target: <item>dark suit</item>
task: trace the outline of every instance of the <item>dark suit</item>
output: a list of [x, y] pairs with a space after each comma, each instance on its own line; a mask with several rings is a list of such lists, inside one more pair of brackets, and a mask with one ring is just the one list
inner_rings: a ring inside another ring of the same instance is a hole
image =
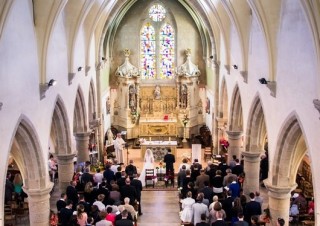
[[238, 176], [242, 173], [243, 173], [243, 166], [239, 164], [240, 165], [236, 165], [232, 170], [232, 173]]
[[244, 220], [248, 222], [249, 224], [250, 226], [251, 224], [251, 217], [255, 215], [261, 215], [261, 207], [259, 202], [253, 201], [251, 201], [247, 203], [244, 211]]
[[169, 169], [172, 172], [174, 172], [174, 168], [173, 165], [175, 162], [175, 156], [169, 152], [164, 156], [164, 161], [166, 164], [166, 174], [168, 174]]
[[227, 223], [224, 221], [222, 220], [219, 220], [215, 221], [213, 224], [212, 222], [212, 226], [227, 226]]
[[69, 185], [66, 190], [66, 194], [68, 199], [72, 200], [73, 204], [73, 210], [75, 210], [78, 202], [78, 193], [76, 189], [77, 188], [72, 187], [74, 186]]
[[235, 226], [249, 226], [248, 222], [244, 221], [237, 221], [239, 222], [235, 222], [234, 225]]
[[60, 211], [59, 218], [59, 220], [62, 226], [68, 226], [70, 225], [73, 214], [73, 210], [71, 209], [66, 208], [62, 208]]
[[210, 226], [209, 223], [201, 222], [200, 222], [195, 225], [197, 226]]
[[125, 186], [121, 187], [120, 191], [121, 195], [121, 201], [124, 201], [125, 196], [126, 197], [130, 198], [130, 205], [134, 205], [135, 201], [137, 198], [137, 193], [135, 187], [131, 185], [123, 185]]
[[227, 215], [225, 220], [227, 221], [231, 221], [232, 216], [232, 212], [233, 202], [235, 198], [230, 196], [231, 197], [228, 197], [224, 200], [222, 204], [222, 208], [225, 210], [226, 214]]
[[142, 185], [141, 181], [135, 178], [131, 181], [131, 185], [135, 187], [137, 195], [137, 200], [139, 203], [138, 212], [139, 214], [143, 213], [141, 211], [141, 192], [143, 188], [142, 189]]
[[212, 188], [211, 188], [207, 186], [205, 187], [201, 190], [200, 191], [200, 192], [204, 193], [204, 198], [209, 200], [209, 203], [212, 203], [212, 199], [214, 194]]
[[60, 212], [60, 210], [65, 207], [66, 207], [66, 202], [63, 200], [61, 199], [56, 202], [57, 211]]
[[115, 226], [133, 226], [133, 221], [132, 221], [128, 219], [120, 219], [122, 220], [118, 220], [115, 222]]
[[[121, 213], [119, 214], [117, 214], [116, 217], [115, 221], [117, 222], [118, 221], [122, 219], [122, 217]], [[133, 218], [130, 212], [128, 212], [128, 216], [127, 219], [131, 221], [133, 221]]]
[[92, 175], [89, 173], [83, 173], [81, 177], [81, 182], [84, 186], [85, 185], [89, 182], [94, 183], [93, 175]]

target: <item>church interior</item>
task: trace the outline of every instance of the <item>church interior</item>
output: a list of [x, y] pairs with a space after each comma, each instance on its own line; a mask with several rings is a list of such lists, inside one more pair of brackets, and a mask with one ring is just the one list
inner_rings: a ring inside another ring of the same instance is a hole
[[[75, 163], [91, 162], [91, 172], [115, 158], [127, 166], [132, 159], [139, 169], [143, 168], [146, 150], [151, 149], [155, 159], [155, 165], [160, 166], [169, 148], [176, 159], [174, 166], [176, 174], [183, 159], [187, 159], [190, 164], [197, 158], [204, 167], [208, 161], [218, 164], [223, 156], [229, 164], [234, 156], [242, 161], [245, 174], [243, 193], [248, 196], [250, 192], [263, 191], [265, 202], [272, 218], [267, 225], [277, 225], [277, 218], [283, 218], [287, 226], [292, 217], [290, 213], [292, 195], [298, 192], [314, 203], [313, 211], [301, 225], [320, 225], [320, 193], [315, 192], [320, 186], [320, 177], [317, 173], [316, 162], [320, 162], [320, 156], [317, 150], [320, 146], [320, 0], [314, 0], [66, 0], [0, 0], [0, 126], [2, 158], [0, 158], [0, 180], [3, 184], [0, 188], [0, 225], [7, 225], [6, 181], [8, 173], [15, 174], [20, 173], [23, 183], [23, 191], [28, 197], [28, 225], [42, 226], [47, 225], [52, 204], [52, 190], [59, 194], [67, 188], [76, 170]], [[56, 181], [50, 178], [48, 160], [51, 154], [55, 160], [59, 177]], [[120, 158], [116, 153], [114, 141], [119, 133], [125, 142]], [[142, 193], [147, 203], [163, 194], [152, 191]], [[261, 178], [261, 161], [266, 157], [267, 177]], [[143, 223], [146, 211], [137, 225], [154, 225]], [[179, 220], [163, 225], [181, 225]]]

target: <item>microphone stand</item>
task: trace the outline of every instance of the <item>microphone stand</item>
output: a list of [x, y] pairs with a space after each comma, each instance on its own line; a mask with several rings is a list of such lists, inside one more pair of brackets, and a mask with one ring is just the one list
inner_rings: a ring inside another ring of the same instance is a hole
[[128, 149], [129, 145], [128, 143], [125, 143], [125, 147], [127, 151], [127, 166], [129, 163], [129, 159], [128, 161], [129, 157], [129, 153]]

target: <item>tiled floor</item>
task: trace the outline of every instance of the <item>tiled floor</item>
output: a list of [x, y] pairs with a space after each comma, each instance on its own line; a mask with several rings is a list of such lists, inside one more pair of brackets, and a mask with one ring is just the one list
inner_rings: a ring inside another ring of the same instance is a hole
[[139, 217], [138, 222], [138, 226], [159, 226], [157, 225], [166, 226], [180, 226], [179, 211], [179, 206], [178, 191], [142, 191], [142, 209], [143, 215]]

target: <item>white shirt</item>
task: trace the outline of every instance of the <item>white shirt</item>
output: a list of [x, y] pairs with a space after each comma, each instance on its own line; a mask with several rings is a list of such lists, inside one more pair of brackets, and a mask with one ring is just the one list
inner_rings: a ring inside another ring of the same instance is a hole
[[100, 211], [104, 211], [105, 209], [105, 205], [100, 201], [96, 201], [92, 204], [95, 205], [96, 205]]
[[112, 222], [110, 221], [104, 220], [102, 220], [98, 222], [94, 225], [99, 226], [113, 226]]
[[103, 175], [102, 173], [95, 173], [94, 176], [94, 181], [97, 183], [102, 183]]

